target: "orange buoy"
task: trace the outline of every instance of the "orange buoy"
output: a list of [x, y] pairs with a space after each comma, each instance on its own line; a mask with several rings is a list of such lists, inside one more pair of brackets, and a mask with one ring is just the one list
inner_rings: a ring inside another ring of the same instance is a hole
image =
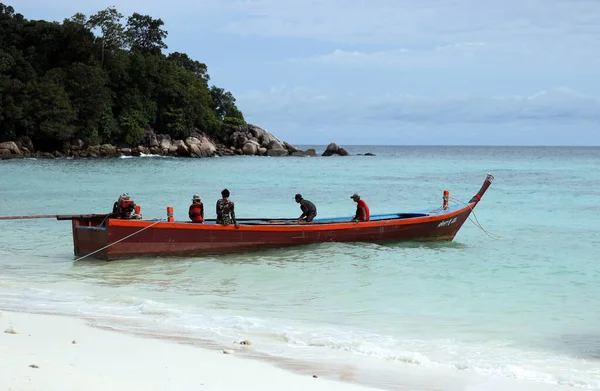
[[443, 195], [443, 210], [447, 210], [448, 208], [449, 195], [449, 191], [448, 190], [444, 190]]
[[169, 206], [167, 208], [167, 218], [168, 222], [174, 222], [173, 211], [173, 207]]
[[141, 206], [137, 205], [135, 207], [135, 213], [136, 215], [140, 215], [141, 211]]

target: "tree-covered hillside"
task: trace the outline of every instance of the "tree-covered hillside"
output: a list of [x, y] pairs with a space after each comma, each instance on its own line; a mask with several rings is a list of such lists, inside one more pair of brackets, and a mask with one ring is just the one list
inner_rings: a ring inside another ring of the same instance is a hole
[[163, 54], [167, 33], [162, 20], [136, 13], [126, 18], [114, 8], [108, 8], [90, 16], [77, 14], [61, 23], [27, 19], [10, 6], [0, 3], [0, 142], [23, 136], [29, 136], [39, 149], [50, 151], [59, 148], [63, 141], [78, 138], [92, 145], [105, 143], [135, 146], [144, 137], [144, 127], [149, 125], [158, 132], [180, 139], [187, 137], [195, 128], [217, 139], [229, 127], [245, 124], [242, 113], [237, 109], [233, 94], [210, 84], [206, 65], [178, 52]]

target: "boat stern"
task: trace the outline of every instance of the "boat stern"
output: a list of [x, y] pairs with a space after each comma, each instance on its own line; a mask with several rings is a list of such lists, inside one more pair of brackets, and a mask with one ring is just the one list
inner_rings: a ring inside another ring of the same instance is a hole
[[96, 252], [93, 257], [103, 259], [108, 259], [108, 248], [101, 250], [99, 250], [108, 245], [108, 236], [107, 225], [103, 223], [103, 218], [77, 218], [72, 220], [73, 243], [74, 247], [74, 255], [78, 257], [84, 256]]

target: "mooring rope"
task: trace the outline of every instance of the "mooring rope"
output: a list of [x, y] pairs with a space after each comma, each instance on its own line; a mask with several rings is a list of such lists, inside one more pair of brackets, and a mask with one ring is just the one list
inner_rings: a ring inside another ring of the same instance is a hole
[[118, 240], [91, 253], [87, 254], [86, 255], [75, 260], [72, 262], [74, 263], [99, 252], [112, 246], [133, 236], [147, 229], [152, 227], [157, 224], [164, 221], [165, 220], [159, 220], [154, 223], [139, 230], [125, 237]]
[[473, 208], [469, 204], [462, 201], [453, 197], [449, 197], [450, 200], [455, 201], [468, 206], [470, 208], [473, 215], [476, 221], [476, 222], [472, 220], [470, 216], [468, 217], [471, 222], [476, 226], [479, 228], [491, 238], [495, 240], [499, 240], [501, 237], [500, 235], [490, 232], [483, 227], [479, 221]]

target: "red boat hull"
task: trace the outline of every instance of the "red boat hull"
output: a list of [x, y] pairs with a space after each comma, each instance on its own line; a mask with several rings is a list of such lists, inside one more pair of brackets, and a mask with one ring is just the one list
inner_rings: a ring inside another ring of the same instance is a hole
[[489, 175], [480, 191], [468, 204], [461, 208], [457, 207], [421, 215], [423, 217], [394, 218], [355, 223], [351, 222], [319, 222], [312, 224], [280, 223], [269, 221], [241, 224], [239, 228], [214, 224], [198, 224], [183, 222], [107, 219], [103, 216], [96, 216], [76, 218], [72, 219], [75, 256], [81, 257], [89, 254], [97, 258], [108, 260], [124, 257], [155, 255], [191, 255], [226, 251], [231, 252], [329, 242], [373, 242], [377, 243], [407, 241], [452, 241], [455, 236], [491, 183], [493, 177]]

